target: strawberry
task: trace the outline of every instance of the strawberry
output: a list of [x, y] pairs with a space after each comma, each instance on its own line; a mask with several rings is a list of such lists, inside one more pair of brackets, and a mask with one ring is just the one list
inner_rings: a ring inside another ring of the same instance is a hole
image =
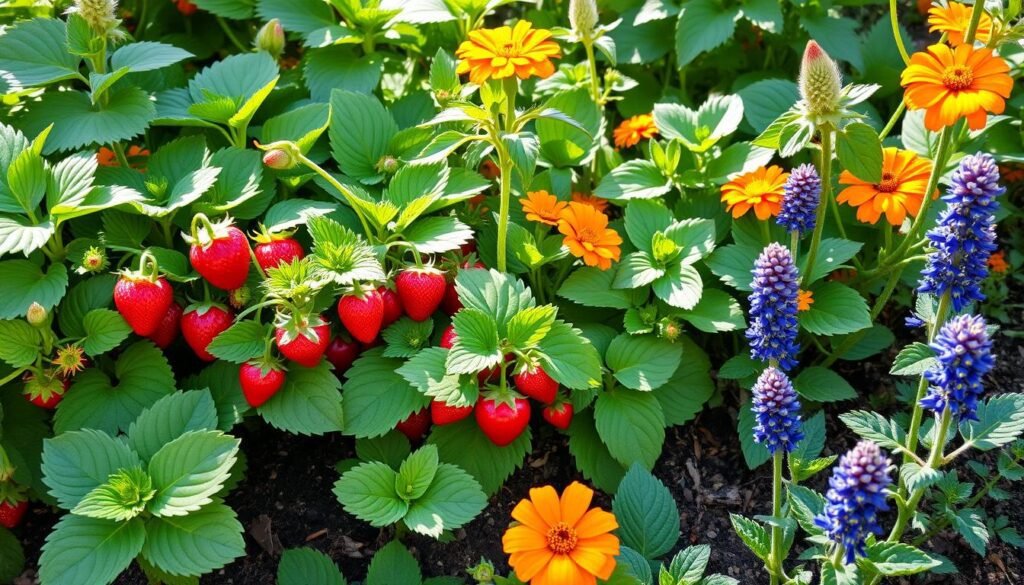
[[386, 328], [400, 318], [403, 314], [403, 308], [398, 295], [392, 289], [382, 286], [377, 289], [382, 299], [383, 305], [383, 309], [382, 328]]
[[23, 500], [15, 503], [5, 500], [0, 503], [0, 524], [8, 529], [12, 529], [19, 525], [28, 508], [28, 500]]
[[60, 378], [55, 372], [47, 370], [40, 375], [28, 374], [24, 377], [25, 385], [22, 393], [33, 405], [49, 410], [56, 408], [57, 404], [62, 400], [70, 385], [69, 380]]
[[383, 322], [384, 308], [384, 303], [380, 293], [376, 289], [366, 288], [357, 294], [344, 296], [339, 300], [337, 311], [341, 322], [355, 339], [363, 343], [371, 343], [377, 338]]
[[431, 402], [430, 409], [431, 421], [436, 425], [444, 425], [457, 422], [466, 418], [473, 413], [474, 406], [451, 406], [442, 401], [435, 400]]
[[527, 369], [515, 375], [513, 380], [517, 390], [523, 394], [532, 398], [544, 404], [549, 404], [553, 403], [557, 395], [559, 385], [539, 366], [534, 366], [533, 369]]
[[167, 349], [177, 338], [180, 332], [180, 322], [183, 312], [182, 308], [177, 302], [173, 302], [165, 313], [157, 329], [147, 337], [152, 341], [161, 349]]
[[233, 316], [229, 309], [219, 304], [208, 303], [199, 305], [192, 305], [187, 308], [180, 320], [181, 330], [186, 342], [197, 356], [204, 361], [211, 362], [215, 360], [215, 356], [208, 352], [207, 348], [214, 339], [233, 324]]
[[204, 214], [197, 214], [192, 223], [192, 234], [185, 239], [191, 244], [189, 256], [193, 268], [213, 286], [228, 291], [242, 287], [247, 279], [251, 261], [251, 250], [248, 239], [242, 231], [232, 225], [230, 218], [213, 224]]
[[113, 296], [115, 307], [136, 334], [146, 336], [153, 334], [160, 326], [173, 301], [173, 291], [165, 277], [157, 275], [155, 268], [152, 273], [145, 274], [141, 271], [129, 271], [123, 272], [114, 287]]
[[447, 349], [451, 349], [457, 339], [457, 335], [455, 331], [454, 325], [449, 325], [442, 334], [439, 345], [443, 348]]
[[291, 232], [273, 234], [269, 233], [266, 229], [261, 226], [261, 231], [252, 238], [257, 242], [253, 250], [256, 261], [264, 271], [275, 268], [281, 263], [290, 263], [294, 260], [301, 259], [305, 256], [305, 252], [301, 244], [291, 237]]
[[542, 414], [543, 418], [554, 427], [565, 431], [570, 425], [573, 417], [574, 411], [572, 404], [567, 402], [562, 402], [547, 406], [543, 409]]
[[523, 433], [529, 423], [531, 412], [529, 401], [513, 394], [503, 398], [484, 398], [477, 402], [475, 409], [475, 418], [478, 425], [486, 436], [497, 446], [502, 447], [509, 445]]
[[396, 429], [405, 435], [409, 440], [414, 442], [423, 438], [429, 428], [430, 422], [430, 417], [426, 408], [410, 415], [408, 418], [400, 422], [396, 425]]
[[335, 374], [339, 377], [347, 371], [358, 357], [362, 350], [361, 345], [355, 342], [347, 340], [341, 337], [335, 337], [330, 343], [326, 349], [325, 356], [329, 362], [333, 365]]
[[239, 373], [239, 379], [243, 394], [248, 404], [254, 408], [258, 408], [280, 390], [286, 379], [286, 374], [279, 364], [271, 363], [262, 363], [258, 361], [251, 361], [240, 366]]
[[276, 328], [275, 333], [276, 344], [282, 355], [304, 367], [314, 367], [319, 364], [330, 342], [330, 328], [319, 315], [311, 319], [290, 318]]
[[395, 280], [396, 289], [406, 314], [415, 321], [423, 321], [430, 318], [440, 305], [444, 297], [446, 285], [446, 280], [443, 272], [435, 268], [428, 266], [424, 267], [408, 268], [399, 273]]

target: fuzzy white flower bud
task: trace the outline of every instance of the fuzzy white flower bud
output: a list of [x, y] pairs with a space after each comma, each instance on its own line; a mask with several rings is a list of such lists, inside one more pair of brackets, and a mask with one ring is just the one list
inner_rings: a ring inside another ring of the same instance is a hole
[[807, 112], [813, 116], [827, 115], [836, 111], [839, 106], [842, 89], [842, 78], [838, 66], [822, 48], [815, 41], [811, 40], [806, 47], [801, 66], [799, 77], [799, 88], [801, 96], [806, 104]]
[[569, 7], [569, 18], [572, 29], [578, 35], [585, 38], [591, 38], [595, 29], [598, 24], [598, 8], [596, 4], [596, 0], [570, 0]]

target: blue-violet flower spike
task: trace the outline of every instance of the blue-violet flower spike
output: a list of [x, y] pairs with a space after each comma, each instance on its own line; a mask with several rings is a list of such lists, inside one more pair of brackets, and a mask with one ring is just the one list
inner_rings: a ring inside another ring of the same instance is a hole
[[846, 564], [852, 563], [857, 556], [865, 557], [865, 542], [868, 536], [881, 534], [882, 528], [879, 522], [879, 513], [888, 510], [886, 489], [892, 482], [890, 473], [893, 468], [891, 461], [874, 442], [863, 440], [841, 458], [830, 479], [823, 513], [815, 518], [815, 524], [826, 531], [826, 535], [834, 542], [844, 547]]
[[976, 412], [978, 402], [984, 390], [982, 379], [994, 366], [994, 358], [991, 353], [992, 343], [987, 333], [985, 320], [980, 316], [962, 315], [953, 318], [942, 327], [931, 345], [937, 356], [939, 367], [925, 372], [925, 377], [931, 384], [928, 394], [921, 400], [921, 407], [939, 414], [948, 406], [957, 420], [977, 420]]
[[755, 424], [753, 432], [755, 442], [764, 444], [773, 456], [779, 448], [788, 453], [792, 452], [799, 441], [803, 439], [800, 414], [801, 405], [797, 394], [787, 375], [775, 368], [769, 366], [760, 376], [752, 389], [752, 410], [755, 416]]
[[999, 184], [999, 170], [994, 160], [988, 153], [966, 156], [953, 175], [950, 187], [943, 199], [948, 205], [940, 214], [937, 224], [927, 235], [931, 248], [918, 291], [939, 296], [948, 293], [954, 310], [960, 311], [971, 303], [985, 299], [980, 284], [988, 274], [987, 260], [996, 248], [994, 222], [999, 203], [995, 199], [1006, 191]]
[[777, 223], [791, 232], [795, 231], [801, 234], [813, 231], [815, 226], [817, 209], [820, 201], [821, 185], [821, 180], [815, 167], [810, 164], [804, 164], [793, 169], [784, 187], [784, 195], [782, 200], [780, 212], [777, 218]]
[[763, 361], [776, 360], [780, 369], [784, 371], [792, 369], [797, 363], [796, 357], [800, 349], [797, 339], [798, 328], [797, 317], [798, 310], [799, 276], [798, 270], [788, 249], [776, 242], [766, 247], [756, 261], [752, 272], [754, 277], [751, 283], [752, 292], [750, 296], [750, 325], [746, 332], [751, 348], [751, 357]]

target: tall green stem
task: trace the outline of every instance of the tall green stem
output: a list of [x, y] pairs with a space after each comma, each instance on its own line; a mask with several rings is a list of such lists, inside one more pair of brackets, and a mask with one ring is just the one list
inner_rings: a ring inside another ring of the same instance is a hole
[[500, 192], [499, 215], [497, 230], [497, 267], [500, 272], [506, 272], [507, 262], [507, 234], [509, 219], [510, 195], [511, 188], [512, 168], [510, 157], [503, 143], [499, 141], [497, 148], [501, 173], [499, 179]]
[[373, 235], [361, 209], [356, 202], [356, 196], [348, 189], [322, 168], [316, 163], [303, 155], [300, 155], [299, 162], [316, 173], [339, 192], [357, 216], [360, 222], [366, 237], [369, 242], [373, 243]]
[[[771, 530], [771, 560], [770, 575], [771, 583], [776, 584], [784, 581], [783, 554], [782, 550], [784, 537], [782, 528], [778, 523], [774, 523]], [[773, 457], [773, 501], [772, 516], [777, 519], [782, 517], [783, 466], [784, 450], [778, 449]]]
[[889, 3], [890, 23], [892, 28], [892, 33], [901, 57], [905, 64], [909, 64], [910, 58], [903, 41], [899, 25], [897, 6], [897, 0], [890, 0]]
[[586, 53], [590, 70], [590, 89], [592, 97], [596, 105], [601, 106], [602, 99], [601, 92], [598, 81], [598, 72], [593, 43], [589, 38], [583, 42]]
[[[929, 384], [922, 374], [920, 379], [914, 401], [910, 427], [908, 431], [906, 448], [911, 453], [915, 453], [918, 443], [918, 438], [923, 416], [923, 409], [920, 404], [926, 393]], [[941, 295], [934, 321], [929, 329], [928, 338], [929, 343], [933, 342], [938, 331], [944, 323], [951, 309], [951, 302], [949, 292]], [[908, 460], [910, 456], [904, 455], [904, 463]]]
[[824, 126], [820, 128], [821, 140], [821, 157], [818, 170], [822, 183], [820, 199], [816, 215], [816, 221], [807, 258], [806, 268], [802, 277], [802, 288], [807, 288], [810, 283], [811, 276], [821, 242], [826, 213], [829, 207], [829, 200], [832, 196], [832, 126]]

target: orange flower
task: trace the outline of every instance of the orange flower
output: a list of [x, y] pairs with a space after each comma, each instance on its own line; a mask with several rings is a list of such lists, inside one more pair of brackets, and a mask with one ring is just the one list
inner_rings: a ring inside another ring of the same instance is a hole
[[857, 269], [850, 268], [848, 269], [838, 269], [834, 271], [829, 275], [828, 279], [832, 281], [844, 283], [852, 282], [858, 275]]
[[602, 271], [611, 268], [612, 260], [619, 261], [621, 252], [620, 247], [623, 241], [615, 230], [608, 228], [608, 217], [589, 205], [576, 202], [570, 202], [567, 209], [563, 210], [558, 225], [559, 231], [565, 236], [563, 242], [574, 256], [582, 258], [587, 266], [598, 266]]
[[489, 159], [485, 159], [478, 167], [478, 172], [488, 180], [493, 180], [499, 177], [501, 173], [499, 166]]
[[[125, 153], [130, 166], [133, 168], [144, 170], [146, 166], [146, 159], [150, 154], [149, 150], [136, 145], [131, 145]], [[99, 166], [116, 167], [121, 166], [114, 151], [106, 147], [101, 146], [96, 156]]]
[[798, 311], [801, 312], [809, 310], [811, 306], [814, 302], [813, 296], [813, 292], [808, 290], [804, 290], [800, 289], [798, 295]]
[[533, 29], [530, 21], [520, 20], [513, 28], [506, 26], [493, 29], [480, 29], [469, 32], [469, 39], [461, 44], [456, 53], [460, 61], [457, 70], [458, 74], [469, 73], [471, 83], [482, 84], [491, 79], [498, 80], [516, 75], [522, 80], [532, 76], [547, 78], [555, 72], [555, 66], [549, 59], [561, 57], [559, 45], [551, 37], [551, 32], [543, 29]]
[[996, 251], [988, 258], [988, 264], [992, 271], [996, 273], [1006, 273], [1010, 267], [1005, 258], [1005, 255], [1003, 251]]
[[883, 213], [891, 225], [900, 226], [908, 214], [913, 218], [917, 215], [922, 203], [929, 176], [932, 170], [932, 163], [910, 151], [890, 147], [883, 149], [883, 173], [881, 182], [873, 184], [860, 180], [848, 171], [843, 170], [838, 181], [842, 184], [851, 185], [838, 194], [837, 202], [857, 207], [857, 219], [863, 222], [876, 224]]
[[563, 201], [558, 201], [557, 197], [548, 193], [547, 191], [541, 190], [540, 191], [528, 192], [526, 198], [519, 200], [522, 206], [528, 220], [552, 226], [558, 225], [560, 216], [568, 204]]
[[1024, 180], [1024, 167], [1013, 164], [1003, 164], [999, 166], [999, 172], [1004, 183], [1016, 183]]
[[613, 132], [613, 137], [616, 148], [624, 148], [631, 147], [639, 143], [643, 139], [649, 139], [659, 134], [652, 115], [648, 114], [642, 114], [624, 120]]
[[742, 217], [747, 211], [753, 208], [756, 216], [760, 221], [779, 214], [784, 190], [784, 186], [789, 176], [781, 167], [774, 165], [766, 168], [762, 167], [749, 173], [737, 177], [722, 187], [721, 192], [721, 201], [727, 205], [727, 211], [731, 211], [734, 218]]
[[954, 124], [965, 117], [971, 130], [981, 130], [986, 126], [988, 112], [1001, 115], [1005, 108], [1005, 98], [1009, 98], [1013, 85], [1007, 63], [987, 48], [977, 49], [965, 44], [952, 48], [942, 43], [929, 46], [927, 51], [915, 53], [901, 76], [901, 84], [905, 88], [904, 101], [910, 110], [925, 109], [925, 125], [928, 130], [937, 131]]
[[[932, 5], [928, 11], [929, 32], [947, 33], [947, 37], [950, 44], [955, 47], [964, 43], [964, 39], [970, 23], [973, 8], [957, 2], [949, 2], [948, 6]], [[975, 40], [987, 45], [991, 36], [992, 30], [992, 20], [988, 14], [983, 11], [976, 31]]]
[[589, 205], [602, 213], [606, 212], [609, 205], [607, 200], [589, 194], [577, 192], [572, 192], [572, 201]]
[[597, 579], [608, 579], [614, 570], [620, 549], [619, 539], [611, 532], [619, 527], [614, 515], [599, 508], [589, 509], [594, 491], [578, 482], [572, 482], [560, 497], [552, 486], [530, 489], [530, 498], [522, 500], [513, 510], [511, 515], [515, 521], [502, 537], [504, 551], [511, 555], [509, 562], [519, 580], [534, 585], [595, 585]]

